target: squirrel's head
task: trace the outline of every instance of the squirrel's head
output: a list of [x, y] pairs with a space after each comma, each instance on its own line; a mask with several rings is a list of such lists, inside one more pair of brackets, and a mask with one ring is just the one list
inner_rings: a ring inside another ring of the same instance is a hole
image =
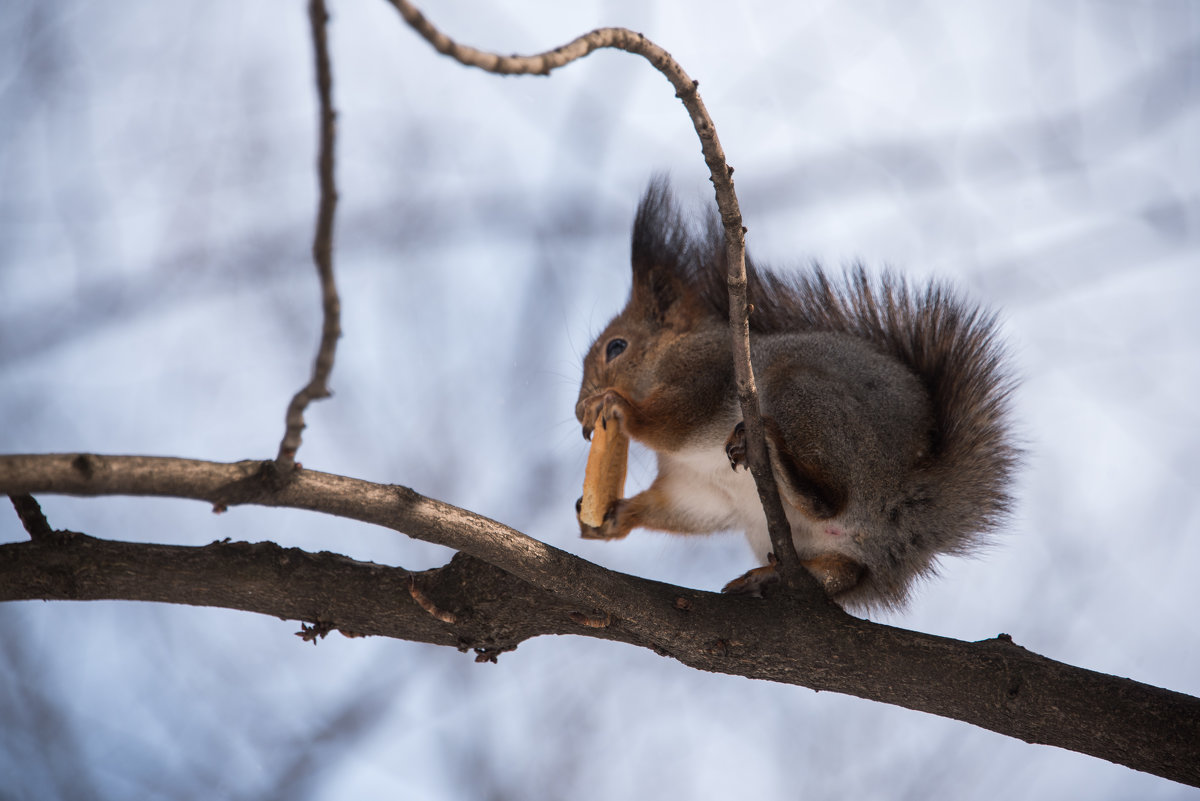
[[696, 282], [700, 255], [699, 242], [687, 228], [673, 207], [665, 181], [654, 181], [640, 203], [634, 227], [631, 252], [632, 286], [626, 306], [605, 328], [592, 344], [584, 360], [583, 378], [576, 414], [582, 424], [583, 400], [612, 388], [635, 403], [644, 398], [661, 380], [659, 366], [662, 355], [700, 327], [720, 320], [702, 297]]

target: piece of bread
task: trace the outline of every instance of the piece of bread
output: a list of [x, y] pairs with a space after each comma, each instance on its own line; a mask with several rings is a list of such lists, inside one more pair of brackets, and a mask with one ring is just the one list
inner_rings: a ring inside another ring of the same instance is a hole
[[586, 525], [599, 528], [603, 522], [605, 513], [612, 502], [623, 497], [628, 456], [629, 438], [616, 419], [610, 419], [605, 426], [599, 419], [594, 429], [586, 467], [581, 506], [579, 516]]

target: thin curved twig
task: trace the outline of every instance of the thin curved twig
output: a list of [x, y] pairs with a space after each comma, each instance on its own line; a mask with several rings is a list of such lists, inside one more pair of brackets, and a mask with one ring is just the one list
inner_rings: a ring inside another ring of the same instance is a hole
[[616, 27], [596, 29], [550, 51], [528, 56], [503, 56], [459, 44], [437, 29], [409, 0], [388, 0], [406, 22], [437, 50], [464, 65], [503, 75], [545, 75], [600, 48], [618, 49], [644, 57], [669, 80], [687, 110], [699, 138], [704, 159], [708, 165], [725, 234], [730, 302], [730, 323], [737, 389], [744, 420], [749, 463], [768, 522], [768, 529], [783, 582], [793, 590], [801, 586], [816, 591], [817, 585], [800, 566], [769, 460], [750, 355], [747, 286], [743, 223], [732, 178], [733, 168], [727, 164], [714, 124], [699, 94], [698, 85], [667, 51], [638, 32]]
[[309, 0], [309, 15], [315, 54], [316, 78], [320, 107], [318, 172], [319, 176], [320, 196], [312, 251], [320, 282], [323, 313], [322, 332], [311, 378], [293, 397], [286, 412], [286, 429], [280, 444], [276, 462], [284, 474], [292, 471], [305, 426], [304, 412], [311, 401], [331, 396], [328, 380], [333, 368], [337, 343], [341, 335], [340, 318], [340, 302], [334, 277], [332, 260], [333, 228], [338, 195], [335, 182], [334, 153], [336, 130], [336, 115], [332, 100], [332, 76], [327, 39], [328, 14], [323, 0]]

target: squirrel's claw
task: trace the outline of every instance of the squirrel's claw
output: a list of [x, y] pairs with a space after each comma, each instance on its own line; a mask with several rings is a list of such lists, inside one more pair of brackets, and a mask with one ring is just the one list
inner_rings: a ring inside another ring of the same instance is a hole
[[585, 440], [591, 440], [596, 425], [607, 428], [609, 420], [623, 421], [628, 403], [619, 393], [610, 389], [592, 396], [580, 402], [577, 413], [582, 421], [582, 432]]
[[749, 469], [747, 458], [746, 440], [744, 426], [744, 422], [738, 422], [726, 442], [725, 449], [727, 456], [734, 471], [740, 466], [747, 470]]

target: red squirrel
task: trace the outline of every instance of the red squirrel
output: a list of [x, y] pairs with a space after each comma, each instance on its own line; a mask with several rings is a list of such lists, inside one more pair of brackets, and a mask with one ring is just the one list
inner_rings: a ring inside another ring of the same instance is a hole
[[[757, 269], [747, 257], [752, 359], [771, 461], [798, 555], [835, 601], [854, 607], [898, 607], [916, 578], [932, 574], [939, 554], [966, 554], [982, 544], [1007, 514], [1018, 451], [1013, 442], [1008, 404], [1012, 383], [995, 318], [936, 282], [918, 288], [891, 274], [874, 280], [858, 267], [836, 282], [818, 268], [789, 277]], [[637, 527], [683, 534], [742, 529], [765, 566], [729, 583], [725, 591], [759, 593], [775, 576], [766, 522], [752, 477], [745, 468], [745, 448], [731, 352], [724, 243], [716, 220], [698, 232], [676, 209], [665, 181], [655, 180], [639, 204], [632, 236], [632, 289], [626, 306], [606, 327], [587, 351], [576, 414], [589, 440], [595, 425], [615, 423], [657, 455], [658, 474], [647, 490], [609, 504], [600, 527], [579, 523], [584, 538], [618, 539]]]

